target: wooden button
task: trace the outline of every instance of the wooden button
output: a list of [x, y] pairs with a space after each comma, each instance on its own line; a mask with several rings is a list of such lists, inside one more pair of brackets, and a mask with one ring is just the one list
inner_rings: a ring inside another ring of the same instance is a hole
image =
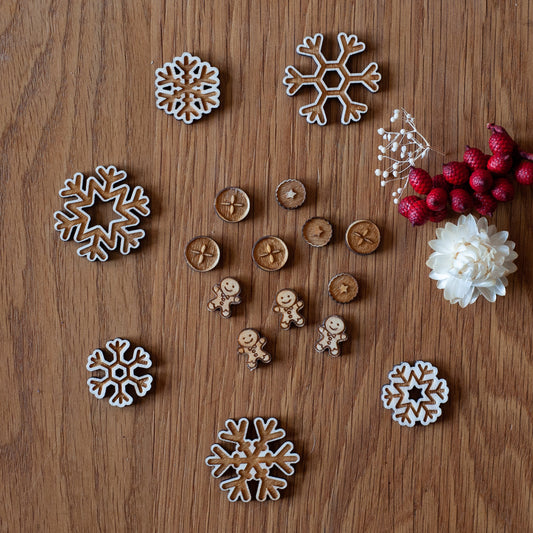
[[217, 243], [212, 238], [205, 236], [198, 236], [191, 240], [187, 245], [185, 251], [185, 257], [188, 265], [194, 270], [198, 272], [206, 272], [215, 268], [220, 260], [220, 249]]
[[242, 221], [249, 214], [250, 206], [250, 201], [248, 196], [242, 189], [235, 187], [229, 187], [222, 190], [217, 194], [214, 206], [217, 214], [223, 221], [234, 223]]
[[306, 199], [306, 190], [304, 184], [298, 180], [294, 179], [288, 179], [279, 184], [276, 190], [276, 197], [280, 206], [286, 209], [295, 209], [302, 206]]
[[306, 221], [302, 229], [302, 234], [305, 241], [310, 245], [314, 247], [323, 247], [329, 243], [333, 235], [333, 229], [331, 223], [327, 220], [321, 217], [314, 217]]
[[345, 237], [345, 242], [349, 249], [359, 254], [367, 255], [375, 251], [379, 246], [381, 237], [380, 235], [380, 231], [376, 224], [369, 220], [360, 220], [352, 223], [347, 229]]
[[252, 257], [257, 266], [263, 270], [268, 271], [275, 271], [281, 269], [286, 263], [288, 259], [288, 249], [285, 243], [279, 237], [273, 236], [265, 236], [258, 240], [253, 247]]
[[350, 273], [342, 273], [333, 277], [329, 282], [328, 289], [330, 296], [336, 301], [340, 303], [348, 303], [356, 298], [359, 289], [357, 280]]

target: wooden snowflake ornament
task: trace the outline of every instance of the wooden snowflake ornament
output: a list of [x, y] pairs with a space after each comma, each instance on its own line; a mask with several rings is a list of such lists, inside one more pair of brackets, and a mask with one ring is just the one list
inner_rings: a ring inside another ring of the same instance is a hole
[[88, 357], [87, 370], [92, 371], [100, 371], [104, 374], [99, 377], [90, 377], [87, 382], [91, 393], [99, 399], [103, 399], [109, 387], [113, 392], [108, 402], [112, 405], [118, 407], [122, 407], [132, 404], [133, 398], [126, 387], [131, 385], [139, 397], [145, 396], [151, 387], [153, 379], [150, 374], [139, 375], [134, 371], [139, 368], [150, 368], [152, 364], [149, 354], [141, 347], [136, 347], [131, 356], [126, 355], [131, 344], [128, 340], [117, 338], [106, 343], [106, 348], [111, 353], [111, 358], [106, 358], [101, 350], [97, 349]]
[[418, 422], [425, 426], [436, 421], [442, 413], [440, 406], [448, 400], [449, 390], [445, 380], [437, 378], [438, 369], [429, 363], [422, 361], [418, 361], [412, 366], [405, 362], [395, 366], [388, 375], [390, 382], [383, 387], [381, 398], [385, 408], [393, 411], [392, 418], [402, 426], [412, 427]]
[[248, 435], [249, 431], [249, 421], [245, 417], [238, 420], [228, 419], [225, 424], [226, 428], [218, 433], [218, 438], [228, 444], [235, 447], [233, 451], [229, 452], [219, 444], [212, 444], [211, 449], [212, 455], [206, 458], [205, 463], [211, 469], [212, 477], [219, 478], [226, 473], [231, 473], [231, 477], [220, 482], [220, 489], [227, 492], [228, 500], [232, 502], [238, 501], [249, 502], [252, 498], [250, 482], [258, 483], [254, 499], [262, 502], [268, 499], [279, 500], [281, 489], [287, 488], [287, 480], [273, 475], [278, 472], [290, 476], [294, 474], [294, 464], [298, 463], [300, 459], [299, 455], [293, 451], [294, 447], [292, 442], [286, 441], [274, 451], [270, 451], [270, 443], [284, 438], [286, 434], [284, 430], [278, 427], [278, 421], [273, 418], [265, 419], [257, 417], [254, 421], [256, 438], [252, 438]]
[[[65, 241], [73, 238], [75, 242], [82, 243], [77, 252], [81, 257], [85, 257], [90, 261], [107, 261], [109, 251], [118, 250], [124, 255], [137, 248], [146, 233], [141, 229], [135, 229], [140, 222], [139, 215], [144, 217], [150, 215], [149, 200], [142, 187], [136, 186], [132, 191], [126, 183], [118, 184], [127, 178], [126, 172], [113, 166], [97, 166], [96, 177], [85, 178], [84, 174], [76, 173], [72, 179], [66, 179], [65, 186], [59, 193], [60, 197], [71, 199], [64, 202], [64, 211], [54, 212], [55, 229], [60, 232], [60, 238]], [[98, 202], [113, 202], [114, 218], [105, 226], [93, 222], [88, 210]]]
[[207, 114], [219, 106], [219, 70], [197, 57], [187, 52], [156, 69], [156, 106], [177, 119], [189, 124]]
[[328, 98], [337, 98], [342, 105], [343, 109], [341, 120], [343, 125], [359, 121], [362, 115], [367, 112], [368, 108], [365, 104], [353, 101], [347, 92], [352, 84], [361, 84], [371, 92], [377, 92], [379, 88], [378, 83], [382, 78], [378, 71], [378, 65], [374, 62], [370, 63], [362, 73], [354, 73], [349, 70], [347, 64], [350, 56], [365, 51], [365, 43], [358, 41], [357, 35], [348, 35], [344, 33], [339, 33], [337, 38], [340, 50], [339, 56], [334, 60], [328, 61], [322, 50], [323, 35], [319, 33], [311, 37], [305, 37], [303, 43], [297, 47], [297, 52], [301, 55], [312, 57], [317, 66], [313, 74], [307, 75], [302, 74], [293, 66], [288, 66], [285, 71], [286, 75], [282, 81], [287, 87], [287, 94], [292, 97], [304, 86], [312, 86], [317, 92], [317, 98], [312, 104], [304, 106], [299, 109], [299, 114], [307, 119], [308, 123], [316, 123], [324, 126], [327, 122], [324, 106]]

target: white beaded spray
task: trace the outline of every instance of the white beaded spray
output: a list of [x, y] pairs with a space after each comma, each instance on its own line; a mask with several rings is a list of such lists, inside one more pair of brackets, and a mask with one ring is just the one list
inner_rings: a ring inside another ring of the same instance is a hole
[[400, 131], [387, 131], [383, 128], [379, 128], [377, 132], [384, 139], [384, 144], [378, 146], [378, 161], [385, 161], [388, 165], [385, 170], [375, 169], [375, 175], [381, 178], [381, 187], [393, 181], [400, 181], [402, 185], [392, 193], [394, 203], [398, 204], [408, 182], [409, 171], [416, 161], [425, 157], [428, 151], [432, 149], [425, 137], [416, 129], [414, 117], [401, 108], [393, 111], [390, 122], [394, 124], [400, 117], [402, 122]]

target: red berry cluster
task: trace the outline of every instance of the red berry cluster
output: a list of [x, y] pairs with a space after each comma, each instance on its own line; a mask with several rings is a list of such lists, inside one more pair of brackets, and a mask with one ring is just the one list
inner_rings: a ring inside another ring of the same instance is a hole
[[462, 162], [455, 161], [444, 164], [442, 173], [432, 178], [425, 170], [413, 167], [409, 174], [409, 182], [415, 192], [425, 196], [425, 198], [414, 195], [407, 196], [399, 202], [398, 212], [409, 220], [413, 226], [421, 225], [428, 221], [439, 222], [447, 218], [450, 209], [456, 213], [466, 213], [474, 209], [482, 216], [492, 216], [499, 203], [511, 201], [514, 196], [513, 176], [519, 184], [528, 185], [533, 184], [533, 155], [522, 151], [502, 126], [487, 124], [488, 129], [492, 132], [489, 142], [489, 147], [493, 155], [489, 156], [477, 148], [466, 147]]

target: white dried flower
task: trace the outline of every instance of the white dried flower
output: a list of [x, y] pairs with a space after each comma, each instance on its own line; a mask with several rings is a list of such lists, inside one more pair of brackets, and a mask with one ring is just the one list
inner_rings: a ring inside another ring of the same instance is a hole
[[519, 256], [514, 250], [516, 244], [508, 239], [508, 231], [498, 231], [494, 225], [489, 226], [486, 218], [477, 219], [472, 215], [461, 215], [456, 224], [447, 223], [444, 228], [437, 228], [436, 233], [437, 239], [430, 241], [429, 245], [434, 251], [425, 264], [431, 269], [430, 278], [437, 281], [437, 288], [444, 290], [444, 298], [453, 304], [457, 303], [463, 308], [477, 300], [480, 295], [491, 302], [495, 301], [497, 295], [502, 296], [506, 295], [507, 275], [517, 270], [514, 260]]

